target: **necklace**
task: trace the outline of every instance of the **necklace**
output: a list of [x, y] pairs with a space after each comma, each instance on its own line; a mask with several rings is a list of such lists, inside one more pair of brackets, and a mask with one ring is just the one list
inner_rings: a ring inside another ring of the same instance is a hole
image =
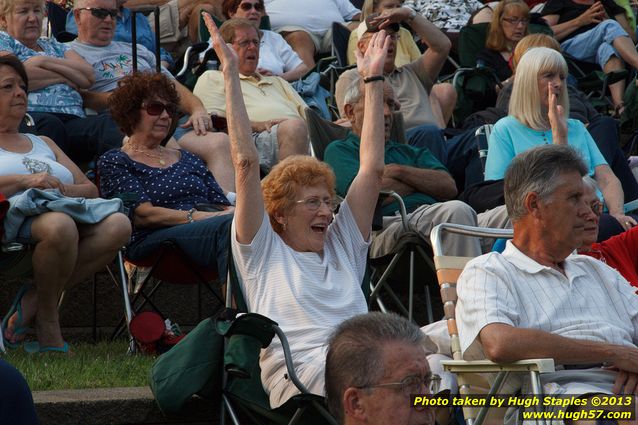
[[166, 162], [163, 158], [163, 151], [162, 146], [157, 146], [158, 155], [154, 155], [145, 150], [140, 149], [130, 142], [130, 138], [127, 144], [130, 148], [132, 150], [137, 153], [140, 153], [150, 158], [157, 159], [160, 165], [165, 166]]

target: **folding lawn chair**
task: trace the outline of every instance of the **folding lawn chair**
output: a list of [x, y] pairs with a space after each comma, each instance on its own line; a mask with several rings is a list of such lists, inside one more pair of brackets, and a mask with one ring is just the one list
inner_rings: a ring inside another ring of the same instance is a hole
[[[444, 255], [441, 241], [446, 232], [470, 237], [493, 238], [511, 238], [513, 234], [512, 230], [483, 228], [447, 223], [436, 225], [430, 235], [434, 257], [448, 329], [451, 339], [451, 347], [454, 360], [442, 362], [445, 370], [456, 374], [460, 395], [470, 395], [485, 394], [484, 387], [489, 388], [487, 395], [500, 394], [504, 384], [510, 373], [527, 373], [530, 378], [533, 394], [542, 399], [542, 387], [539, 374], [543, 373], [554, 372], [554, 359], [531, 359], [505, 364], [492, 362], [488, 360], [472, 361], [463, 361], [455, 315], [455, 309], [457, 298], [456, 283], [466, 263], [473, 258]], [[485, 420], [489, 407], [476, 408], [470, 407], [463, 407], [463, 411], [467, 425], [480, 425]], [[477, 374], [497, 374], [491, 385], [482, 377]]]

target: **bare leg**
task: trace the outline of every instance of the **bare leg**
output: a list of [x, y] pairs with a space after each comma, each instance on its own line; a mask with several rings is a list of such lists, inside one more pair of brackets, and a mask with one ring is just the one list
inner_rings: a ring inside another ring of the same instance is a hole
[[311, 70], [315, 65], [314, 57], [315, 53], [315, 45], [309, 34], [303, 31], [294, 31], [281, 34], [286, 41], [299, 56], [302, 60]]
[[[615, 107], [617, 107], [622, 104], [625, 87], [625, 82], [626, 81], [622, 80], [609, 86], [610, 93]], [[604, 66], [603, 69], [605, 73], [624, 69], [624, 65], [620, 59], [614, 56], [612, 56], [609, 60]]]
[[85, 224], [78, 224], [79, 239], [78, 246], [77, 262], [72, 274], [66, 284], [65, 290], [81, 282], [92, 275], [114, 259], [119, 249], [128, 243], [131, 233], [131, 225], [129, 219], [123, 214], [117, 213], [109, 216], [99, 223], [91, 225]]
[[73, 272], [77, 260], [79, 236], [75, 222], [66, 214], [50, 212], [40, 215], [34, 221], [32, 227], [32, 235], [36, 243], [32, 257], [34, 276], [37, 292], [36, 332], [41, 346], [63, 346], [63, 341], [59, 325], [58, 306], [58, 300], [65, 286]]
[[613, 41], [613, 45], [621, 56], [621, 58], [635, 69], [638, 69], [638, 53], [632, 41], [629, 37], [618, 37]]
[[300, 119], [290, 119], [282, 122], [278, 125], [277, 134], [277, 138], [279, 150], [279, 161], [291, 155], [309, 155], [309, 143], [307, 127], [304, 121]]
[[433, 113], [437, 120], [440, 128], [446, 128], [452, 116], [457, 100], [457, 95], [456, 91], [452, 85], [448, 83], [441, 83], [439, 84], [435, 84], [432, 89], [430, 95], [430, 102]]
[[209, 132], [205, 135], [197, 136], [194, 131], [186, 133], [179, 141], [178, 145], [201, 158], [205, 163], [225, 193], [230, 192], [235, 192], [234, 170], [230, 156], [230, 144], [228, 136], [224, 133], [217, 133]]

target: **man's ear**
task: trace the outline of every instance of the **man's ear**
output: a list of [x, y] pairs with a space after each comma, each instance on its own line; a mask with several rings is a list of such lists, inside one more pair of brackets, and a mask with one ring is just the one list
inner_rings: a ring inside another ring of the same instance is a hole
[[540, 198], [536, 192], [530, 192], [525, 195], [524, 201], [524, 205], [527, 212], [531, 215], [536, 218], [540, 218], [539, 213], [540, 215], [540, 202], [542, 202]]
[[350, 387], [345, 390], [343, 398], [344, 419], [349, 417], [356, 421], [362, 421], [366, 420], [367, 416], [365, 403], [361, 396], [361, 389]]
[[354, 105], [350, 104], [344, 104], [344, 115], [346, 119], [352, 123], [353, 122], [355, 118], [354, 111]]

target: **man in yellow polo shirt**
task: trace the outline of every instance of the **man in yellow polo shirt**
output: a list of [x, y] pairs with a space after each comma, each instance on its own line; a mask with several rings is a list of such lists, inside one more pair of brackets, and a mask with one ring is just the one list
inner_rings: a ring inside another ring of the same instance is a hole
[[[259, 59], [259, 33], [249, 21], [242, 19], [230, 19], [221, 26], [220, 31], [225, 41], [232, 45], [238, 56], [241, 87], [249, 118], [251, 122], [254, 140], [260, 155], [260, 164], [264, 170], [268, 170], [279, 161], [290, 155], [309, 153], [309, 142], [307, 128], [304, 118], [305, 103], [289, 83], [279, 77], [262, 75], [257, 72], [257, 66]], [[220, 71], [206, 71], [199, 79], [194, 89], [194, 94], [200, 98], [208, 112], [224, 116], [226, 111], [223, 75]]]

